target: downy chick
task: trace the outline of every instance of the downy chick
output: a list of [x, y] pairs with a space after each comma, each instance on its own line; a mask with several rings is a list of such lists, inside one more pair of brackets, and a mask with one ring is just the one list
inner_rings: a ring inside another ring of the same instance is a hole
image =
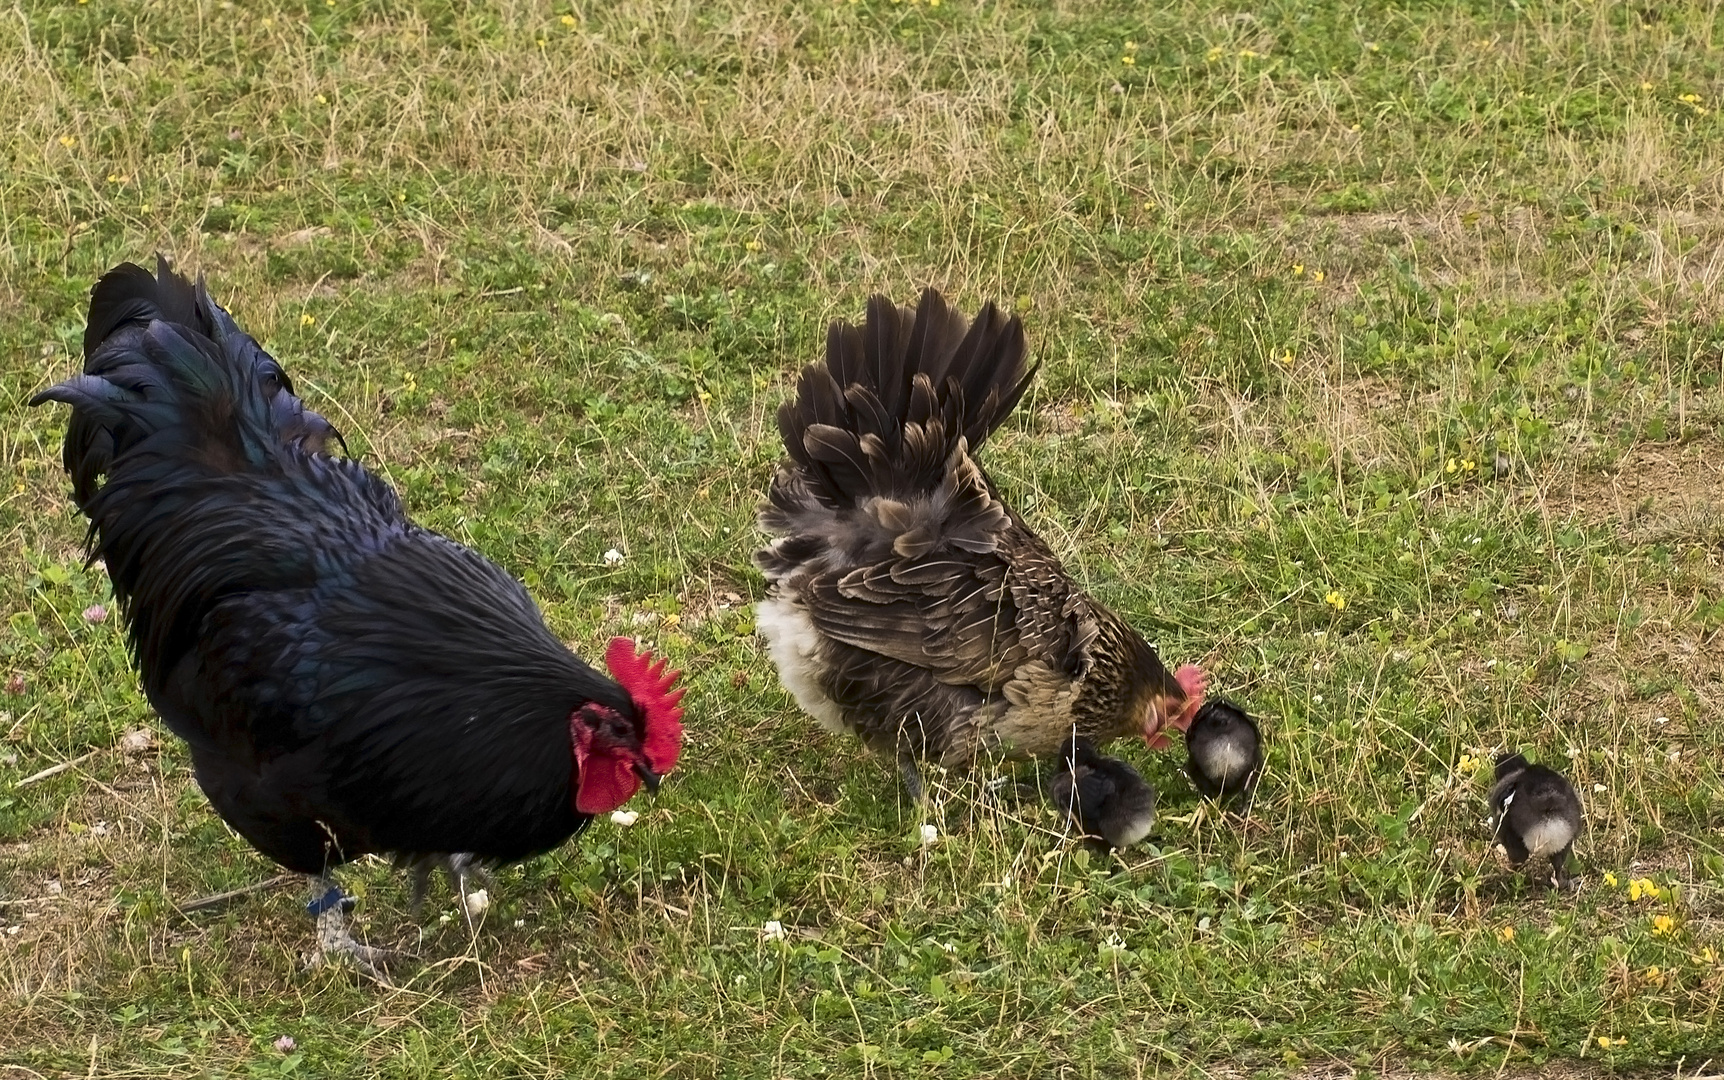
[[1121, 849], [1132, 846], [1149, 835], [1155, 819], [1156, 791], [1128, 762], [1101, 754], [1087, 738], [1074, 735], [1062, 746], [1060, 763], [1049, 778], [1049, 793], [1055, 805], [1067, 814], [1068, 820], [1085, 835], [1099, 838], [1106, 847]]
[[1194, 785], [1207, 798], [1219, 800], [1228, 799], [1248, 790], [1254, 785], [1264, 762], [1260, 732], [1256, 724], [1242, 709], [1223, 699], [1213, 699], [1199, 709], [1186, 734], [1189, 758], [1187, 771]]
[[1520, 868], [1533, 856], [1548, 857], [1557, 887], [1569, 887], [1574, 880], [1564, 866], [1582, 826], [1582, 808], [1572, 785], [1559, 773], [1543, 765], [1529, 764], [1523, 755], [1516, 753], [1499, 757], [1495, 767], [1496, 780], [1489, 797], [1498, 844], [1503, 846], [1513, 867]]

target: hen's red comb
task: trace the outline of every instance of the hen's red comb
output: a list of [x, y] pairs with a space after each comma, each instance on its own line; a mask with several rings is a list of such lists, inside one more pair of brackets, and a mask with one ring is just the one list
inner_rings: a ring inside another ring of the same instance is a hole
[[616, 637], [610, 641], [605, 654], [605, 662], [613, 678], [623, 687], [645, 719], [645, 733], [642, 743], [643, 753], [653, 771], [661, 775], [670, 772], [679, 758], [683, 732], [681, 703], [685, 690], [671, 690], [681, 671], [664, 672], [667, 662], [661, 659], [654, 663], [650, 650], [637, 653], [634, 641], [625, 637]]

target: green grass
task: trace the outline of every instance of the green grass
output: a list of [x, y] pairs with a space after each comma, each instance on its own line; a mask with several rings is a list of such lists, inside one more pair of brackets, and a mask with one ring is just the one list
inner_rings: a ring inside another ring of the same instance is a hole
[[[477, 5], [341, 0], [300, 5], [26, 2], [0, 14], [0, 460], [0, 675], [22, 679], [0, 704], [0, 1076], [943, 1076], [1330, 1075], [1331, 1071], [1597, 1074], [1700, 1064], [1724, 1048], [1724, 778], [1724, 434], [1724, 27], [1709, 4], [1402, 3], [1377, 9], [1295, 0], [1249, 6], [765, 0]], [[163, 250], [197, 270], [424, 522], [480, 549], [527, 582], [558, 632], [589, 655], [619, 629], [666, 647], [691, 682], [685, 762], [632, 830], [600, 822], [582, 842], [504, 873], [476, 938], [446, 906], [409, 916], [403, 881], [378, 864], [349, 871], [369, 939], [414, 944], [427, 960], [396, 990], [298, 964], [311, 928], [287, 889], [186, 918], [173, 905], [275, 873], [211, 814], [171, 736], [128, 754], [121, 735], [157, 725], [130, 675], [118, 624], [81, 618], [108, 590], [83, 564], [57, 452], [65, 415], [23, 402], [76, 367], [87, 288], [108, 265]], [[753, 512], [778, 454], [773, 412], [834, 317], [856, 318], [872, 290], [908, 301], [924, 283], [1021, 311], [1043, 368], [1036, 391], [988, 449], [989, 469], [1080, 578], [1180, 661], [1204, 658], [1271, 733], [1270, 767], [1248, 827], [1200, 813], [1175, 755], [1125, 749], [1162, 791], [1164, 843], [1112, 864], [1088, 857], [1039, 806], [994, 803], [976, 778], [948, 777], [945, 836], [924, 853], [893, 772], [797, 712], [751, 632]], [[1557, 898], [1518, 883], [1487, 849], [1484, 775], [1462, 764], [1511, 744], [1566, 768], [1589, 810], [1581, 893]], [[1630, 899], [1630, 877], [1656, 881], [1660, 899]]]

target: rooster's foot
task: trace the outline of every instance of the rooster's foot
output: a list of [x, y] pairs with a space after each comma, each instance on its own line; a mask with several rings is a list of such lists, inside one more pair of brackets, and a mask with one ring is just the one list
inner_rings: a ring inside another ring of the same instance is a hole
[[346, 917], [355, 905], [354, 899], [343, 894], [338, 887], [329, 884], [318, 898], [307, 905], [309, 912], [315, 916], [317, 947], [307, 962], [307, 968], [315, 968], [325, 963], [346, 962], [364, 974], [381, 983], [389, 983], [387, 968], [407, 955], [399, 950], [369, 946], [354, 940], [346, 925]]

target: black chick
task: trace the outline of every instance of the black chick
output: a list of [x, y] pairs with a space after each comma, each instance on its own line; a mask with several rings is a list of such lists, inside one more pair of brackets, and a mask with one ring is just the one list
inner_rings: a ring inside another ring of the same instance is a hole
[[1148, 836], [1155, 820], [1156, 791], [1127, 761], [1102, 755], [1087, 738], [1073, 735], [1061, 747], [1061, 761], [1048, 780], [1053, 803], [1064, 811], [1071, 823], [1088, 836], [1098, 837], [1106, 847], [1119, 849], [1132, 846]]
[[1219, 800], [1233, 797], [1253, 786], [1264, 762], [1260, 732], [1255, 722], [1241, 709], [1224, 699], [1213, 699], [1200, 708], [1186, 733], [1189, 758], [1187, 771], [1194, 785], [1206, 797]]
[[1582, 809], [1574, 788], [1561, 774], [1543, 765], [1530, 764], [1523, 755], [1516, 753], [1499, 757], [1495, 767], [1495, 782], [1489, 797], [1497, 842], [1503, 846], [1513, 867], [1520, 868], [1533, 856], [1548, 857], [1558, 888], [1570, 887], [1574, 879], [1566, 871], [1566, 861], [1582, 826]]

